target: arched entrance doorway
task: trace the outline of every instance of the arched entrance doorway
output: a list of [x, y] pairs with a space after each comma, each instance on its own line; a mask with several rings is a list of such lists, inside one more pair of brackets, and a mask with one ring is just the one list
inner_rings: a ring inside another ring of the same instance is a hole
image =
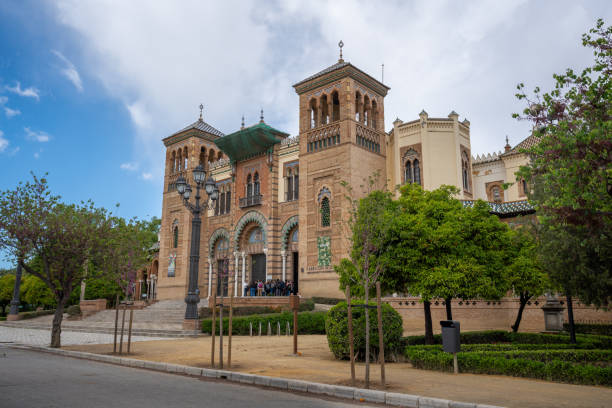
[[216, 296], [228, 296], [229, 278], [229, 241], [226, 237], [222, 237], [217, 240], [214, 249], [214, 266], [216, 275], [217, 289]]

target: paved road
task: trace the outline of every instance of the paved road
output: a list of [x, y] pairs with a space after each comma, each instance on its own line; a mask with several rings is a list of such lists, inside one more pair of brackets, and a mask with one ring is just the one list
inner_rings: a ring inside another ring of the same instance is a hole
[[[0, 326], [0, 343], [17, 343], [30, 345], [49, 346], [51, 338], [50, 330], [40, 329], [29, 329]], [[61, 337], [61, 342], [62, 346], [71, 345], [94, 344], [108, 344], [113, 343], [114, 334], [98, 333], [73, 332], [62, 330]], [[168, 339], [161, 337], [132, 336], [132, 342], [140, 341], [159, 340]], [[124, 336], [124, 342], [127, 342], [127, 336]]]
[[330, 401], [266, 389], [211, 381], [205, 381], [188, 377], [94, 362], [32, 351], [18, 350], [0, 345], [0, 408], [55, 407], [71, 407], [102, 408], [115, 407], [138, 408], [173, 407], [204, 407], [209, 408], [268, 407], [272, 408], [297, 407], [343, 408], [355, 405]]

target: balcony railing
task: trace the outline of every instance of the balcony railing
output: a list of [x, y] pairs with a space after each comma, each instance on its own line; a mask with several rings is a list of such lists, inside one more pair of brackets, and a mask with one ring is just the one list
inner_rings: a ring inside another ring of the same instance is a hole
[[240, 208], [244, 208], [259, 205], [261, 205], [263, 195], [259, 194], [258, 195], [254, 195], [245, 197], [239, 199], [239, 206]]

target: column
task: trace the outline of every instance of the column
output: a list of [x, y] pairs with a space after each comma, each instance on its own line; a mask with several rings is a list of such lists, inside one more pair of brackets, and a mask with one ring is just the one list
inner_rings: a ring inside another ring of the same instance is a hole
[[[235, 261], [234, 280], [234, 297], [238, 297], [238, 271], [239, 265], [238, 252], [234, 252]], [[242, 287], [241, 290], [242, 292]]]
[[264, 248], [263, 251], [266, 256], [266, 261], [265, 266], [266, 268], [265, 273], [265, 277], [266, 283], [269, 279], [268, 270], [268, 248]]
[[286, 250], [281, 250], [282, 264], [282, 281], [284, 282], [286, 279], [286, 257], [287, 255]]
[[153, 278], [152, 287], [152, 294], [154, 301], [156, 298], [156, 285], [157, 275], [153, 275], [152, 278]]
[[[242, 263], [242, 285], [244, 288], [245, 281], [246, 267], [246, 263], [245, 259], [246, 255], [244, 251], [242, 253], [241, 251]], [[243, 290], [242, 296], [244, 296], [244, 292]]]
[[147, 280], [147, 301], [148, 303], [151, 299], [151, 286], [152, 278], [150, 275]]
[[208, 295], [209, 299], [211, 297], [212, 285], [212, 263], [211, 258], [208, 258], [208, 262], [209, 266], [208, 271]]

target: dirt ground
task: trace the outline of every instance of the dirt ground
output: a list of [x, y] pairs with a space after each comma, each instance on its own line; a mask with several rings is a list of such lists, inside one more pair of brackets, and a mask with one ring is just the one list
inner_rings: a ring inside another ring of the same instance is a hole
[[[414, 369], [408, 363], [386, 363], [387, 391], [398, 392], [461, 401], [520, 408], [543, 407], [609, 407], [612, 400], [612, 388], [573, 385], [501, 376], [445, 373]], [[328, 347], [326, 337], [322, 335], [304, 335], [299, 337], [299, 356], [292, 356], [292, 337], [282, 336], [258, 337], [232, 336], [232, 370], [262, 375], [306, 380], [331, 384], [350, 385], [350, 363], [335, 360]], [[210, 368], [211, 337], [140, 342], [133, 344], [131, 358]], [[112, 345], [69, 346], [65, 349], [105, 354], [112, 354]], [[376, 364], [371, 364], [372, 388], [380, 389], [380, 367]], [[364, 364], [358, 364], [356, 370], [358, 380], [364, 378]], [[224, 336], [224, 347], [225, 369], [227, 369], [227, 352], [228, 338]], [[219, 337], [216, 339], [216, 361], [218, 369], [218, 351]]]

